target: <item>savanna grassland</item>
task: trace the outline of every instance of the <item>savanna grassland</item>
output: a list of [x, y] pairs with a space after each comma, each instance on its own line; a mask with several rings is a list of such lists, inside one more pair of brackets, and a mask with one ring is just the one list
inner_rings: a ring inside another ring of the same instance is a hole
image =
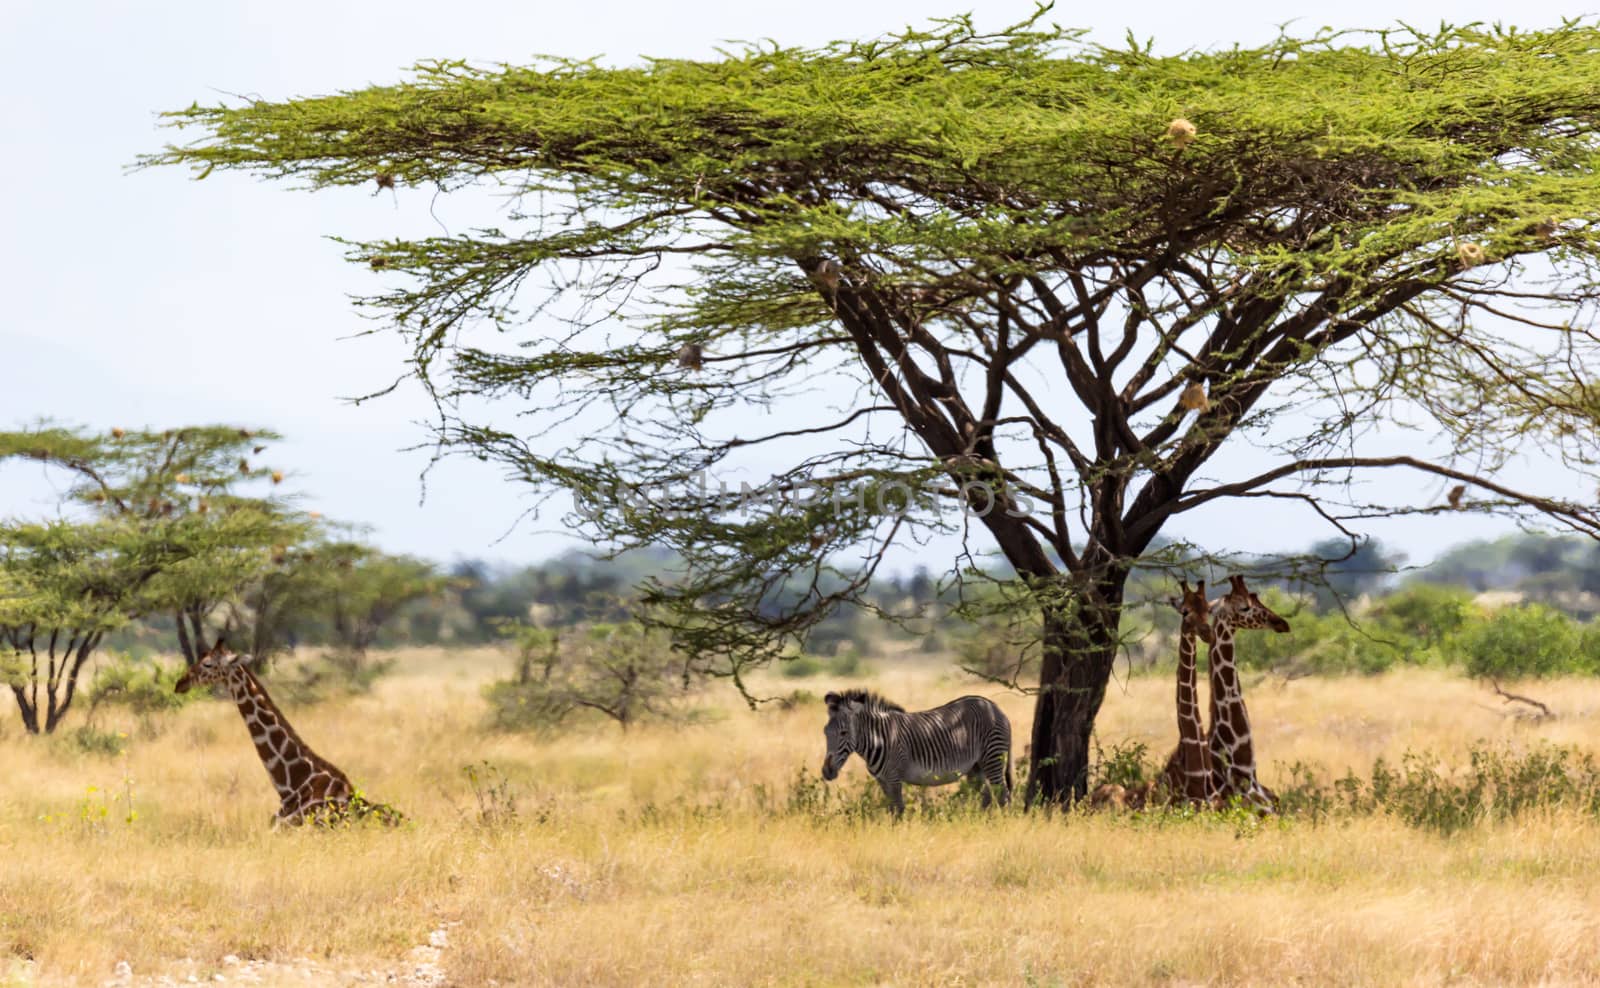
[[[369, 695], [285, 708], [305, 738], [371, 794], [409, 813], [405, 827], [269, 833], [276, 800], [230, 703], [202, 701], [150, 725], [98, 718], [129, 734], [125, 754], [88, 754], [66, 737], [27, 738], [8, 715], [0, 750], [0, 984], [226, 983], [675, 984], [1580, 984], [1600, 980], [1600, 817], [1574, 804], [1547, 806], [1445, 832], [1382, 809], [1261, 822], [1245, 816], [983, 814], [946, 790], [913, 805], [902, 823], [889, 820], [857, 760], [831, 790], [817, 782], [824, 715], [816, 698], [749, 712], [729, 688], [705, 695], [694, 722], [619, 729], [598, 724], [548, 737], [487, 732], [480, 686], [511, 664], [501, 651], [410, 650]], [[1559, 716], [1538, 722], [1511, 716], [1486, 688], [1438, 670], [1407, 669], [1372, 678], [1256, 680], [1249, 694], [1270, 782], [1284, 790], [1295, 761], [1327, 779], [1425, 751], [1440, 781], [1460, 777], [1476, 740], [1515, 754], [1547, 741], [1600, 752], [1600, 682], [1574, 679], [1541, 683], [1535, 690]], [[1139, 676], [1113, 690], [1098, 730], [1103, 741], [1142, 740], [1165, 753], [1171, 730], [1169, 678]], [[862, 681], [915, 708], [972, 690], [996, 696], [1026, 740], [1030, 703], [925, 664], [882, 663]], [[758, 688], [820, 692], [840, 681], [771, 677]]]

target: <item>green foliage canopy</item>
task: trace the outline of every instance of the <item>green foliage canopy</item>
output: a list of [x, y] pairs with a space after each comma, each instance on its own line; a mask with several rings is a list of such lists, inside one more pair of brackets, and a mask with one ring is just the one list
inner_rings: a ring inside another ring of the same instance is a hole
[[101, 435], [44, 423], [31, 428], [0, 433], [0, 458], [36, 461], [66, 477], [63, 517], [45, 523], [11, 519], [0, 524], [0, 637], [7, 650], [6, 673], [28, 731], [53, 732], [72, 705], [81, 672], [109, 632], [152, 614], [171, 614], [177, 622], [179, 643], [190, 660], [217, 605], [273, 563], [274, 547], [299, 535], [306, 522], [280, 500], [242, 495], [239, 485], [255, 480], [281, 481], [281, 474], [250, 462], [276, 435], [221, 425], [157, 432], [117, 428]]
[[187, 532], [156, 530], [121, 519], [103, 519], [80, 524], [60, 520], [37, 523], [12, 522], [0, 526], [0, 678], [13, 690], [26, 729], [32, 733], [53, 732], [73, 704], [80, 672], [105, 636], [148, 607], [150, 580], [165, 568], [189, 558], [200, 549]]
[[272, 566], [283, 563], [288, 547], [306, 538], [316, 526], [282, 498], [244, 493], [241, 486], [266, 481], [276, 487], [284, 474], [256, 460], [280, 436], [272, 431], [215, 425], [159, 431], [115, 429], [102, 435], [45, 423], [33, 428], [0, 434], [0, 457], [34, 460], [56, 468], [70, 479], [62, 500], [96, 517], [118, 519], [132, 527], [178, 539], [191, 550], [150, 574], [134, 613], [165, 613], [174, 615], [181, 652], [192, 662], [220, 605]]
[[360, 542], [340, 540], [319, 547], [318, 554], [327, 570], [322, 585], [321, 611], [327, 616], [339, 647], [348, 662], [358, 665], [375, 641], [380, 630], [410, 603], [444, 592], [454, 582], [437, 572], [432, 563], [412, 557], [387, 554]]

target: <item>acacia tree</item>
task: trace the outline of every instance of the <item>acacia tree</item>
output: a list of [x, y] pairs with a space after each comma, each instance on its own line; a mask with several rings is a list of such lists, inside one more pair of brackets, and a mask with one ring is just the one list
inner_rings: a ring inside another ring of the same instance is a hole
[[[405, 82], [325, 97], [189, 107], [171, 120], [200, 134], [143, 162], [243, 170], [316, 188], [365, 184], [432, 195], [479, 184], [515, 197], [507, 229], [348, 246], [386, 282], [367, 300], [415, 348], [409, 370], [439, 397], [441, 443], [504, 463], [518, 480], [577, 495], [587, 532], [614, 545], [668, 544], [686, 564], [681, 580], [652, 587], [691, 663], [734, 676], [833, 607], [854, 599], [889, 544], [949, 523], [997, 548], [1039, 612], [1042, 643], [1029, 790], [1036, 800], [1083, 794], [1091, 729], [1113, 664], [1128, 573], [1170, 521], [1225, 499], [1286, 498], [1345, 533], [1361, 517], [1447, 510], [1533, 514], [1594, 536], [1600, 528], [1593, 506], [1559, 490], [1526, 490], [1506, 467], [1534, 446], [1585, 478], [1595, 471], [1594, 309], [1600, 238], [1589, 217], [1600, 194], [1600, 28], [1580, 21], [1533, 33], [1473, 27], [1278, 38], [1266, 46], [1160, 56], [1145, 47], [1107, 48], [1034, 20], [986, 35], [962, 17], [882, 39], [803, 49], [751, 45], [709, 61], [655, 60], [622, 69], [561, 58], [526, 67], [425, 63]], [[749, 512], [716, 483], [754, 465], [774, 474], [765, 491], [852, 491]], [[1352, 486], [1382, 471], [1430, 474], [1444, 492], [1421, 503]], [[528, 418], [510, 422], [482, 413], [481, 397], [501, 399]], [[1373, 424], [1408, 425], [1373, 451]], [[1218, 453], [1253, 446], [1258, 467]], [[897, 484], [915, 496], [878, 499]]]
[[191, 664], [212, 635], [206, 628], [226, 618], [220, 605], [251, 583], [286, 563], [293, 546], [309, 537], [317, 526], [276, 498], [243, 494], [243, 485], [282, 481], [282, 474], [256, 460], [279, 435], [272, 432], [217, 425], [157, 431], [114, 429], [104, 434], [46, 424], [0, 434], [0, 459], [35, 460], [69, 479], [62, 501], [69, 507], [180, 548], [140, 578], [138, 600], [124, 600], [122, 609], [135, 608], [132, 617], [161, 613], [173, 617], [180, 652]]
[[0, 525], [0, 680], [11, 687], [26, 731], [33, 734], [54, 732], [73, 705], [81, 672], [107, 634], [130, 621], [151, 578], [164, 567], [188, 556], [195, 548], [171, 534], [109, 519], [81, 525], [59, 520], [41, 523], [11, 523]]
[[336, 541], [318, 548], [327, 570], [319, 612], [327, 617], [338, 652], [336, 658], [351, 675], [361, 671], [367, 654], [383, 627], [394, 619], [407, 605], [444, 591], [452, 581], [437, 573], [433, 564], [412, 557], [387, 554], [357, 541]]
[[501, 628], [520, 652], [516, 677], [491, 684], [485, 691], [496, 726], [509, 729], [555, 726], [576, 710], [592, 710], [616, 722], [624, 730], [641, 720], [670, 718], [681, 712], [681, 704], [703, 681], [685, 676], [681, 665], [674, 660], [669, 641], [645, 622], [632, 620], [618, 623], [585, 623], [558, 632], [517, 621]]

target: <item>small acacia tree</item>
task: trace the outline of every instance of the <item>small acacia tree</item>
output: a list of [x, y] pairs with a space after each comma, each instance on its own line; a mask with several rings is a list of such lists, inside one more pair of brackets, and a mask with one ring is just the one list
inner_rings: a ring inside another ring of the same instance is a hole
[[62, 472], [71, 480], [63, 501], [90, 516], [121, 521], [135, 529], [181, 539], [192, 552], [172, 559], [150, 575], [140, 594], [141, 612], [171, 614], [182, 656], [192, 664], [204, 642], [215, 639], [214, 623], [227, 618], [220, 605], [276, 566], [284, 565], [292, 548], [315, 532], [312, 520], [288, 508], [280, 499], [242, 494], [241, 485], [268, 481], [274, 486], [282, 480], [281, 472], [253, 461], [279, 436], [269, 431], [212, 425], [160, 431], [114, 429], [106, 435], [48, 425], [0, 434], [0, 459], [15, 458], [37, 461]]
[[297, 541], [272, 546], [266, 561], [225, 603], [226, 624], [241, 631], [235, 636], [260, 663], [289, 648], [296, 635], [313, 635], [336, 646], [335, 661], [348, 676], [360, 675], [366, 654], [381, 630], [408, 606], [449, 586], [452, 581], [436, 573], [432, 564], [412, 557], [390, 555], [349, 537], [347, 526], [331, 526], [313, 518], [291, 517], [278, 534]]
[[150, 580], [164, 568], [189, 557], [198, 548], [179, 533], [155, 531], [119, 520], [100, 520], [80, 525], [64, 521], [0, 524], [0, 680], [11, 686], [25, 729], [32, 734], [54, 732], [73, 705], [81, 673], [107, 634], [128, 622], [143, 606]]
[[500, 728], [552, 727], [577, 710], [591, 710], [616, 722], [624, 731], [641, 720], [671, 718], [691, 689], [703, 685], [674, 654], [666, 636], [637, 621], [583, 624], [557, 632], [517, 622], [502, 627], [519, 652], [516, 678], [491, 684], [486, 690], [493, 723]]
[[[1084, 793], [1091, 729], [1113, 666], [1128, 574], [1171, 521], [1226, 499], [1287, 499], [1349, 536], [1352, 518], [1447, 510], [1538, 515], [1594, 536], [1600, 523], [1588, 496], [1525, 489], [1505, 468], [1533, 445], [1592, 482], [1596, 460], [1595, 260], [1600, 259], [1600, 27], [1580, 21], [1537, 33], [1474, 27], [1281, 37], [1264, 46], [1160, 56], [1145, 47], [1105, 48], [1035, 20], [991, 34], [960, 18], [887, 38], [804, 49], [751, 45], [709, 61], [656, 60], [622, 69], [559, 58], [530, 67], [427, 63], [409, 81], [326, 97], [189, 107], [171, 118], [201, 135], [144, 162], [245, 170], [311, 185], [452, 190], [479, 182], [518, 198], [507, 229], [350, 246], [388, 285], [368, 299], [415, 348], [409, 369], [440, 397], [441, 443], [504, 463], [516, 479], [577, 496], [587, 531], [612, 545], [666, 544], [685, 562], [685, 577], [652, 593], [677, 642], [703, 669], [736, 676], [860, 591], [888, 545], [950, 521], [939, 505], [972, 512], [956, 529], [998, 549], [1039, 615], [1042, 647], [1028, 783], [1034, 799], [1060, 800]], [[773, 473], [767, 492], [850, 491], [753, 512], [703, 477], [753, 466]], [[1353, 485], [1383, 471], [1431, 475], [1441, 493], [1418, 500]], [[466, 396], [504, 398], [533, 417], [516, 430], [468, 415]], [[827, 585], [830, 589], [774, 600], [774, 587]], [[1373, 424], [1404, 422], [1373, 449]], [[1253, 446], [1258, 464], [1219, 452]]]
[[321, 610], [327, 617], [340, 661], [352, 675], [361, 671], [368, 649], [374, 644], [380, 631], [410, 604], [443, 591], [451, 581], [438, 573], [432, 564], [412, 557], [387, 554], [360, 542], [342, 541], [324, 545], [318, 550], [327, 567]]
[[0, 457], [35, 461], [68, 477], [62, 519], [46, 523], [0, 522], [0, 648], [4, 648], [4, 679], [11, 684], [25, 727], [31, 732], [53, 732], [73, 704], [81, 675], [107, 634], [131, 621], [158, 615], [172, 615], [180, 649], [189, 662], [220, 616], [218, 604], [280, 563], [283, 542], [301, 537], [308, 523], [273, 499], [246, 497], [237, 491], [241, 482], [281, 477], [248, 461], [274, 435], [218, 425], [156, 432], [116, 429], [105, 435], [47, 425], [0, 434]]

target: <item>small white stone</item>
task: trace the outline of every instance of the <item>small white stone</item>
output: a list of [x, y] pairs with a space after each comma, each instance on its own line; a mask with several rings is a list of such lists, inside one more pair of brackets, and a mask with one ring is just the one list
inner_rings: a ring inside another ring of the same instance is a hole
[[114, 969], [114, 977], [121, 979], [132, 978], [132, 970], [131, 965], [126, 960], [116, 962]]
[[222, 963], [226, 966], [237, 966], [240, 962], [240, 958], [236, 955], [231, 954], [223, 956]]

